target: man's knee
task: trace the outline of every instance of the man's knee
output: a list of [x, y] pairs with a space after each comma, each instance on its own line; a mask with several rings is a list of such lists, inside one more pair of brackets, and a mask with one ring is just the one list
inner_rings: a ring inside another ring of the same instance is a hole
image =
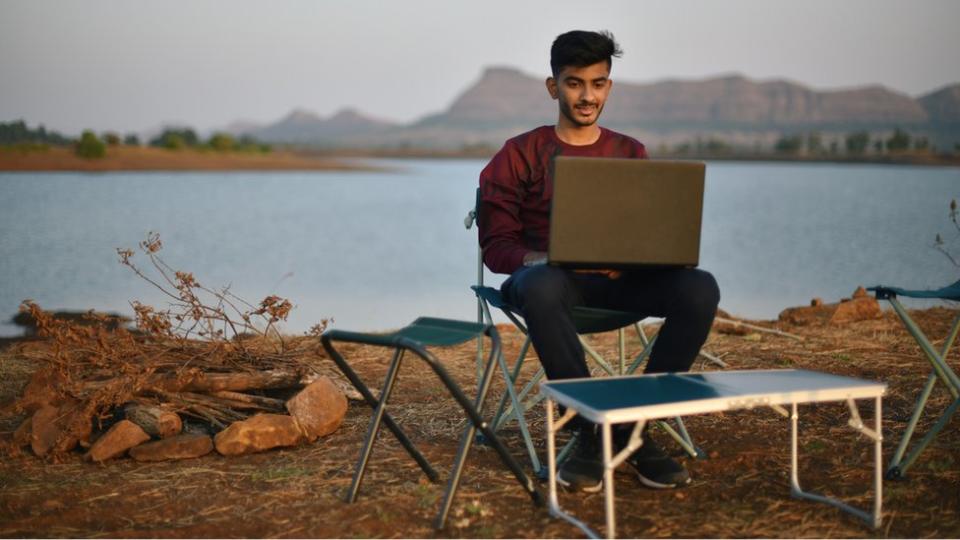
[[716, 312], [720, 298], [720, 290], [715, 278], [711, 273], [698, 269], [693, 269], [686, 275], [677, 291], [684, 309], [699, 314], [712, 316]]
[[518, 305], [522, 309], [528, 309], [543, 306], [552, 306], [565, 303], [570, 290], [569, 278], [564, 270], [544, 265], [523, 269], [520, 273], [513, 275], [510, 296]]

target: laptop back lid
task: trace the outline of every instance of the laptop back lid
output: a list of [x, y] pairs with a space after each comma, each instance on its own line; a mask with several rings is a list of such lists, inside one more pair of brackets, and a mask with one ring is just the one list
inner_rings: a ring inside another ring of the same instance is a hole
[[548, 254], [548, 263], [573, 268], [622, 268], [656, 266], [698, 266], [705, 168], [704, 163], [660, 161], [633, 159], [569, 157], [558, 156], [554, 163], [553, 187]]

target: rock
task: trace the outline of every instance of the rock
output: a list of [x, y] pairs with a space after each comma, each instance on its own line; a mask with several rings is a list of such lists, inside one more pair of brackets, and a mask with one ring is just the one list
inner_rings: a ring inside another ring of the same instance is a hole
[[85, 456], [85, 458], [92, 461], [101, 462], [120, 456], [128, 450], [149, 440], [150, 436], [138, 425], [128, 420], [121, 420], [115, 424], [95, 442]]
[[15, 431], [13, 435], [13, 445], [18, 448], [30, 445], [31, 443], [32, 427], [32, 416], [28, 416], [25, 420], [22, 421], [20, 425]]
[[60, 434], [61, 430], [56, 421], [57, 419], [58, 408], [51, 405], [44, 405], [34, 413], [31, 419], [31, 433], [30, 444], [34, 453], [39, 456], [45, 456], [54, 446]]
[[183, 434], [136, 446], [130, 449], [129, 453], [131, 457], [138, 461], [147, 462], [186, 459], [200, 457], [209, 453], [213, 450], [213, 442], [210, 436], [199, 434]]
[[258, 452], [277, 447], [294, 446], [303, 442], [305, 438], [296, 420], [292, 416], [275, 414], [259, 414], [246, 420], [235, 422], [219, 433], [213, 438], [217, 451], [224, 455], [238, 455]]
[[829, 305], [820, 305], [818, 306], [805, 306], [788, 308], [784, 310], [779, 314], [778, 319], [782, 322], [798, 326], [803, 326], [828, 320], [833, 310]]
[[812, 299], [811, 300], [810, 305], [811, 307], [815, 307], [822, 306], [823, 302], [822, 298], [816, 297]]
[[286, 402], [286, 408], [297, 421], [308, 441], [314, 441], [318, 438], [329, 434], [336, 430], [344, 419], [347, 409], [347, 400], [343, 392], [327, 377], [320, 377]]
[[157, 407], [135, 404], [127, 404], [123, 410], [125, 418], [141, 427], [145, 432], [154, 437], [160, 438], [164, 438], [179, 434], [181, 433], [183, 426], [181, 418], [176, 413]]
[[867, 298], [871, 296], [867, 293], [867, 292], [864, 287], [860, 286], [854, 291], [854, 292], [852, 296], [854, 300], [855, 299], [862, 298]]
[[830, 319], [830, 323], [835, 324], [846, 324], [852, 322], [882, 318], [882, 310], [877, 300], [868, 296], [861, 296], [839, 304]]
[[92, 430], [92, 425], [89, 419], [83, 415], [78, 402], [71, 400], [58, 407], [50, 405], [45, 405], [35, 412], [31, 420], [32, 425], [30, 443], [35, 455], [44, 456], [52, 451], [61, 452], [67, 452], [73, 449], [82, 441], [88, 441]]

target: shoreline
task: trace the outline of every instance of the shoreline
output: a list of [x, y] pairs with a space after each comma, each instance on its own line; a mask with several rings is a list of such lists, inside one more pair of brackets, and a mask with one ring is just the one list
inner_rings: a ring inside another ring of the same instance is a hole
[[[70, 147], [52, 147], [42, 150], [0, 149], [0, 172], [106, 172], [139, 171], [175, 172], [192, 171], [383, 171], [383, 167], [368, 164], [356, 163], [357, 159], [429, 159], [440, 160], [489, 159], [495, 151], [491, 149], [433, 150], [424, 149], [388, 150], [281, 148], [268, 153], [245, 153], [190, 149], [172, 150], [150, 147], [113, 146], [107, 148], [107, 154], [104, 158], [89, 159], [79, 158]], [[823, 156], [804, 157], [769, 154], [713, 154], [691, 155], [665, 154], [652, 156], [654, 159], [757, 163], [896, 165], [941, 167], [960, 167], [960, 156], [948, 155], [911, 154], [855, 157]]]
[[188, 149], [172, 150], [148, 147], [108, 147], [106, 157], [87, 160], [76, 156], [69, 147], [54, 147], [44, 150], [23, 151], [15, 149], [0, 150], [0, 172], [112, 172], [135, 171], [181, 172], [186, 171], [371, 171], [384, 170], [380, 167], [350, 162], [346, 157], [307, 155], [287, 150], [280, 150], [267, 153], [246, 153], [205, 151]]

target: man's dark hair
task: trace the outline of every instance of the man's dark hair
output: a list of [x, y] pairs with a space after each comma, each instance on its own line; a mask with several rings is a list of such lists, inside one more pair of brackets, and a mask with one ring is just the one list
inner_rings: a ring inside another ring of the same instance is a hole
[[610, 31], [595, 32], [591, 31], [574, 30], [558, 36], [552, 44], [550, 65], [554, 78], [566, 67], [585, 67], [605, 60], [609, 67], [612, 63], [612, 57], [621, 57], [622, 51]]

